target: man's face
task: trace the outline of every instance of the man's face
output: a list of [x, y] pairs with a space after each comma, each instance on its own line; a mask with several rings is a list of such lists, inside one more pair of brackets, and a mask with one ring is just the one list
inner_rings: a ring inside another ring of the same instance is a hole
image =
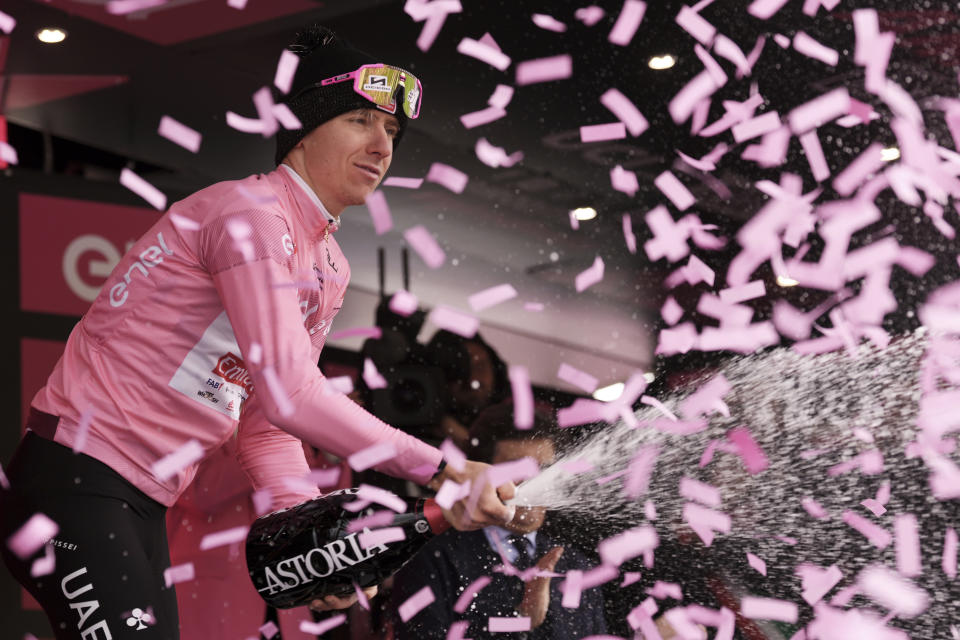
[[364, 204], [366, 198], [377, 187], [390, 165], [392, 158], [393, 141], [399, 131], [399, 122], [395, 116], [374, 108], [364, 108], [345, 113], [329, 120], [312, 131], [296, 146], [295, 151], [302, 151], [303, 176], [331, 214], [339, 215], [346, 206]]
[[487, 350], [482, 346], [474, 342], [467, 342], [466, 346], [470, 364], [470, 373], [467, 381], [455, 381], [449, 384], [449, 389], [458, 404], [468, 408], [475, 412], [487, 406], [495, 391], [496, 375], [493, 362]]
[[[502, 440], [495, 445], [493, 460], [494, 464], [513, 461], [526, 457], [533, 457], [540, 465], [541, 469], [552, 464], [555, 458], [555, 448], [551, 440], [545, 438], [532, 440]], [[546, 507], [517, 507], [516, 514], [511, 522], [503, 527], [514, 533], [523, 534], [535, 531], [541, 527], [545, 519]]]

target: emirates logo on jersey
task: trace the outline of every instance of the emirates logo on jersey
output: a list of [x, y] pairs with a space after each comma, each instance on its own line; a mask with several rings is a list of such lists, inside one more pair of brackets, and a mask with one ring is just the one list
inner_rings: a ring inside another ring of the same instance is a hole
[[253, 392], [254, 384], [242, 358], [230, 352], [228, 352], [219, 358], [213, 372], [227, 381], [241, 387], [249, 394]]

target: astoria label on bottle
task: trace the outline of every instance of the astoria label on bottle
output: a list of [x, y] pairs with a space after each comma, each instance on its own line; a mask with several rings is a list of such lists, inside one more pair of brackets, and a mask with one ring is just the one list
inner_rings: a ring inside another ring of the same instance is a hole
[[371, 509], [355, 514], [342, 506], [357, 499], [357, 488], [334, 492], [299, 505], [263, 516], [255, 521], [247, 535], [246, 550], [248, 569], [255, 587], [265, 601], [278, 609], [301, 606], [328, 595], [346, 596], [354, 593], [354, 583], [363, 588], [379, 584], [398, 570], [432, 537], [449, 528], [440, 508], [433, 500], [402, 498], [407, 505], [407, 512], [395, 514], [389, 526], [402, 528], [405, 538], [362, 548], [359, 537], [362, 532], [348, 532], [350, 521], [370, 514]]

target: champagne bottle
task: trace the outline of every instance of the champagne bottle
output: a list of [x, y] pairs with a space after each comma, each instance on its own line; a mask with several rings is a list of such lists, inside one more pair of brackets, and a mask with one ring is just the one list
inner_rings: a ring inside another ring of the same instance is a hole
[[251, 527], [246, 540], [246, 554], [248, 570], [255, 587], [265, 601], [275, 608], [290, 608], [304, 605], [328, 595], [346, 596], [354, 593], [354, 582], [362, 588], [378, 585], [402, 567], [431, 538], [449, 528], [440, 508], [433, 499], [400, 498], [407, 503], [407, 512], [395, 514], [389, 526], [402, 528], [405, 539], [364, 548], [359, 543], [360, 532], [347, 532], [350, 521], [371, 513], [372, 508], [355, 514], [342, 506], [356, 500], [359, 489], [344, 489], [258, 518]]

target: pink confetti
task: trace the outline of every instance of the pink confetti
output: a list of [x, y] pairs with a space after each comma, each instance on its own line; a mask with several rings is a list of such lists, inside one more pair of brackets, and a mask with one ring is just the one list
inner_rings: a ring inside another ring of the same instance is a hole
[[429, 320], [440, 329], [445, 329], [466, 338], [472, 338], [477, 332], [479, 325], [479, 321], [474, 317], [469, 315], [444, 306], [438, 306], [433, 309], [429, 315]]
[[683, 600], [682, 591], [680, 585], [675, 583], [656, 580], [652, 587], [647, 589], [645, 593], [657, 599], [662, 599], [671, 598], [677, 600]]
[[400, 498], [394, 494], [386, 490], [366, 484], [361, 484], [356, 495], [358, 500], [364, 500], [377, 503], [386, 507], [398, 513], [404, 513], [407, 508], [406, 503]]
[[686, 187], [670, 171], [664, 171], [654, 180], [654, 184], [663, 192], [680, 211], [684, 211], [695, 203], [696, 200]]
[[166, 196], [160, 191], [128, 168], [121, 169], [120, 182], [121, 184], [141, 197], [155, 208], [161, 211], [166, 210]]
[[839, 194], [846, 197], [853, 193], [865, 180], [885, 166], [882, 154], [883, 145], [878, 142], [873, 143], [855, 159], [834, 179], [833, 186]]
[[353, 584], [355, 596], [357, 597], [357, 601], [361, 608], [367, 611], [371, 610], [370, 609], [369, 600], [364, 592], [356, 581], [354, 581]]
[[386, 186], [411, 189], [417, 189], [421, 187], [424, 180], [421, 178], [389, 177], [381, 185]]
[[612, 88], [603, 93], [600, 98], [600, 102], [616, 116], [623, 124], [633, 137], [640, 135], [649, 128], [649, 123], [633, 102], [617, 89]]
[[747, 596], [741, 600], [741, 614], [747, 618], [779, 621], [792, 623], [796, 622], [798, 615], [798, 608], [796, 603], [783, 600]]
[[834, 564], [825, 570], [815, 566], [803, 564], [796, 568], [796, 572], [801, 578], [802, 597], [811, 607], [821, 600], [843, 578], [842, 573]]
[[239, 526], [205, 535], [201, 540], [199, 548], [203, 551], [218, 547], [236, 543], [242, 543], [246, 538], [249, 528], [248, 526]]
[[624, 573], [623, 577], [623, 581], [621, 582], [620, 587], [625, 587], [640, 581], [642, 577], [641, 572], [635, 572], [629, 571]]
[[16, 20], [11, 16], [0, 10], [0, 29], [6, 34], [10, 34], [16, 25]]
[[594, 469], [594, 465], [587, 458], [579, 458], [575, 460], [561, 463], [560, 468], [566, 473], [573, 475], [589, 471]]
[[383, 442], [374, 444], [354, 453], [347, 458], [348, 464], [356, 471], [362, 471], [376, 466], [394, 458], [398, 454], [392, 443], [388, 442]]
[[863, 570], [858, 576], [857, 583], [862, 593], [893, 612], [899, 617], [911, 618], [923, 612], [929, 604], [929, 599], [927, 593], [886, 567], [879, 565], [873, 565]]
[[481, 110], [465, 114], [460, 117], [461, 122], [465, 128], [469, 129], [492, 122], [506, 116], [506, 112], [503, 108], [495, 106], [490, 106]]
[[274, 77], [274, 85], [284, 94], [289, 93], [300, 59], [297, 54], [285, 48], [281, 54]]
[[405, 622], [409, 620], [422, 610], [431, 604], [435, 601], [435, 596], [432, 590], [429, 586], [425, 586], [407, 599], [398, 607], [398, 612], [402, 620]]
[[471, 640], [465, 637], [465, 635], [468, 630], [470, 622], [462, 620], [452, 623], [447, 633], [446, 640]]
[[386, 379], [382, 376], [373, 362], [370, 358], [364, 358], [363, 371], [362, 376], [367, 387], [371, 389], [379, 389], [388, 387]]
[[922, 571], [920, 544], [916, 516], [906, 513], [897, 515], [894, 524], [894, 532], [897, 568], [899, 573], [907, 577], [914, 577], [920, 575]]
[[158, 134], [163, 137], [194, 153], [198, 152], [201, 142], [202, 137], [200, 133], [169, 116], [163, 115], [159, 125]]
[[794, 37], [793, 44], [795, 50], [804, 55], [820, 61], [831, 66], [836, 66], [839, 60], [839, 53], [835, 50], [827, 47], [802, 31], [798, 31]]
[[441, 185], [453, 192], [459, 194], [463, 192], [469, 180], [468, 176], [464, 173], [448, 165], [441, 163], [433, 163], [430, 168], [426, 177], [426, 181], [436, 183]]
[[566, 575], [560, 586], [562, 597], [561, 606], [565, 608], [578, 608], [580, 604], [583, 586], [582, 582], [583, 574], [583, 570], [571, 570]]
[[941, 564], [943, 572], [951, 579], [955, 578], [957, 574], [958, 539], [958, 535], [955, 529], [947, 528], [945, 533]]
[[703, 281], [712, 287], [715, 282], [715, 275], [714, 271], [695, 255], [691, 255], [683, 271], [686, 281], [690, 284], [696, 284]]
[[563, 428], [566, 427], [601, 421], [605, 419], [604, 404], [598, 401], [578, 398], [568, 407], [557, 410], [558, 425]]
[[267, 513], [271, 510], [273, 502], [272, 490], [266, 489], [262, 489], [253, 492], [251, 498], [256, 516], [258, 517]]
[[578, 293], [583, 291], [593, 285], [602, 280], [604, 275], [604, 262], [600, 256], [596, 256], [592, 266], [577, 275], [575, 279], [575, 288]]
[[826, 511], [817, 501], [812, 498], [807, 497], [802, 499], [801, 504], [808, 514], [815, 518], [821, 519], [829, 517]]
[[703, 46], [708, 47], [712, 45], [716, 32], [715, 27], [711, 24], [698, 13], [694, 11], [688, 6], [683, 6], [679, 12], [675, 20], [678, 25], [700, 42]]
[[449, 480], [445, 480], [439, 491], [436, 493], [435, 500], [437, 504], [446, 509], [450, 509], [456, 502], [469, 496], [471, 491], [471, 483], [469, 480], [462, 485], [448, 479]]
[[448, 438], [441, 443], [439, 448], [444, 458], [447, 462], [449, 466], [457, 471], [463, 471], [467, 460], [466, 455]]
[[197, 462], [203, 458], [205, 454], [203, 447], [197, 440], [191, 439], [175, 451], [165, 456], [154, 463], [152, 469], [154, 475], [159, 481], [164, 481], [179, 472], [183, 469]]
[[418, 254], [427, 266], [433, 269], [439, 268], [445, 262], [446, 256], [443, 250], [427, 229], [427, 228], [421, 225], [417, 225], [404, 232], [404, 236], [407, 242]]
[[572, 75], [572, 58], [566, 54], [521, 62], [516, 65], [516, 84], [520, 86], [531, 84], [568, 78]]
[[840, 87], [807, 102], [793, 109], [788, 116], [789, 125], [794, 134], [800, 135], [816, 128], [827, 122], [844, 115], [850, 110], [850, 97], [845, 87]]
[[706, 546], [711, 546], [714, 536], [713, 531], [719, 531], [723, 533], [729, 533], [731, 526], [731, 519], [727, 514], [690, 502], [686, 502], [683, 509], [683, 519], [702, 540]]
[[416, 296], [404, 290], [398, 290], [391, 298], [389, 305], [390, 310], [399, 315], [406, 317], [417, 311], [418, 305], [418, 301]]
[[732, 131], [734, 139], [737, 143], [743, 142], [775, 131], [781, 127], [780, 115], [775, 111], [771, 111], [750, 119], [745, 120], [733, 126]]
[[717, 36], [713, 48], [714, 52], [730, 61], [734, 63], [738, 70], [738, 77], [740, 77], [751, 74], [752, 70], [749, 62], [738, 45], [734, 41], [722, 34]]
[[632, 197], [636, 193], [639, 188], [638, 180], [635, 172], [624, 170], [620, 165], [616, 165], [610, 172], [612, 186], [617, 190], [623, 192]]
[[652, 445], [640, 448], [633, 456], [627, 468], [627, 477], [624, 482], [624, 493], [630, 498], [635, 500], [647, 492], [659, 452], [659, 447]]
[[642, 554], [646, 551], [651, 551], [658, 546], [659, 540], [654, 527], [645, 525], [633, 528], [599, 542], [597, 549], [603, 564], [618, 567], [625, 562]]
[[597, 378], [570, 365], [562, 363], [559, 368], [557, 375], [558, 378], [568, 383], [581, 389], [587, 393], [592, 393], [597, 387], [598, 382]]
[[818, 182], [822, 182], [830, 177], [830, 171], [821, 145], [816, 131], [810, 131], [799, 136], [800, 141], [814, 178]]
[[259, 627], [259, 630], [266, 640], [270, 640], [279, 633], [279, 629], [275, 623], [271, 621], [266, 622], [266, 623]]
[[484, 290], [469, 296], [468, 301], [472, 309], [476, 312], [489, 308], [513, 298], [517, 296], [517, 292], [513, 286], [509, 284], [502, 284]]
[[672, 296], [669, 296], [661, 308], [661, 315], [666, 323], [671, 326], [675, 325], [682, 317], [684, 313], [683, 309]]
[[479, 138], [475, 147], [475, 152], [478, 158], [486, 165], [494, 168], [503, 167], [511, 167], [523, 160], [524, 155], [522, 151], [517, 151], [510, 154], [507, 154], [504, 148], [495, 146], [490, 143], [484, 138]]
[[727, 304], [734, 304], [762, 297], [766, 294], [765, 286], [763, 280], [755, 280], [743, 285], [721, 290], [719, 293], [720, 300]]
[[891, 543], [892, 539], [891, 534], [881, 527], [871, 522], [862, 516], [848, 510], [845, 510], [842, 515], [844, 522], [862, 534], [873, 544], [878, 548], [883, 549]]
[[339, 626], [345, 622], [347, 618], [346, 614], [336, 614], [320, 622], [315, 623], [304, 620], [300, 622], [299, 630], [305, 633], [312, 634], [319, 636], [324, 634], [328, 631]]
[[644, 246], [647, 255], [653, 262], [665, 256], [671, 262], [676, 262], [690, 253], [687, 245], [688, 231], [675, 222], [665, 206], [659, 205], [645, 215], [645, 221], [654, 235], [653, 239], [647, 241]]
[[716, 487], [685, 476], [681, 478], [679, 486], [679, 492], [682, 497], [699, 502], [702, 504], [713, 507], [719, 507], [721, 503], [721, 497], [720, 492]]
[[377, 235], [381, 235], [393, 228], [392, 216], [384, 194], [381, 190], [377, 190], [368, 195], [365, 202], [373, 221], [375, 231]]
[[466, 55], [487, 63], [503, 72], [511, 63], [510, 57], [482, 42], [468, 38], [463, 38], [458, 45], [457, 50], [461, 54]]
[[482, 576], [472, 582], [459, 596], [453, 608], [455, 612], [463, 614], [472, 601], [480, 591], [490, 584], [491, 580], [490, 576]]
[[622, 228], [627, 248], [631, 254], [636, 254], [637, 248], [636, 237], [632, 229], [632, 222], [630, 214], [623, 214], [622, 221]]
[[515, 617], [495, 617], [491, 616], [488, 620], [488, 631], [491, 633], [517, 632], [530, 631], [531, 627], [530, 618], [521, 616]]
[[644, 16], [646, 8], [646, 3], [640, 0], [625, 0], [624, 4], [618, 17], [608, 37], [609, 42], [622, 46], [627, 46], [633, 38]]
[[626, 128], [623, 122], [617, 122], [597, 125], [586, 125], [580, 127], [580, 137], [582, 142], [587, 142], [606, 141], [626, 138]]
[[534, 399], [527, 368], [520, 365], [509, 365], [508, 370], [508, 376], [510, 381], [514, 408], [514, 424], [517, 429], [524, 430], [532, 428], [534, 420]]
[[338, 393], [349, 394], [354, 391], [353, 379], [348, 375], [327, 378], [327, 382], [331, 389]]
[[687, 120], [699, 104], [704, 104], [719, 87], [709, 72], [705, 70], [696, 76], [683, 87], [670, 101], [668, 108], [670, 114], [675, 123], [680, 124]]
[[407, 537], [402, 527], [388, 527], [369, 531], [365, 531], [359, 534], [358, 541], [361, 548], [366, 549], [403, 540]]
[[55, 559], [55, 552], [52, 545], [45, 545], [44, 556], [33, 561], [30, 572], [31, 577], [39, 577], [49, 575], [54, 572], [56, 564]]
[[190, 581], [195, 578], [195, 570], [192, 562], [170, 567], [164, 570], [164, 579], [167, 589], [174, 584]]
[[18, 165], [18, 156], [15, 148], [4, 141], [0, 141], [0, 160], [4, 161], [13, 165]]
[[393, 523], [394, 519], [394, 512], [386, 510], [379, 510], [368, 516], [354, 519], [349, 522], [347, 530], [350, 533], [361, 531], [366, 528], [374, 529], [384, 527]]
[[106, 11], [112, 15], [125, 15], [146, 9], [161, 6], [167, 2], [167, 0], [109, 0], [106, 4]]
[[750, 14], [759, 19], [765, 20], [775, 15], [789, 0], [754, 0], [747, 9]]
[[746, 468], [751, 475], [755, 475], [766, 469], [769, 465], [767, 458], [762, 450], [745, 427], [738, 427], [728, 431], [727, 436], [728, 440], [736, 446], [738, 455], [740, 456]]
[[540, 471], [539, 465], [535, 459], [531, 457], [525, 457], [519, 459], [492, 465], [487, 471], [487, 478], [490, 484], [495, 487], [499, 487], [509, 482], [517, 483], [524, 480], [537, 476]]
[[593, 5], [586, 7], [577, 9], [574, 14], [576, 19], [579, 20], [588, 27], [594, 26], [598, 22], [604, 17], [605, 11], [601, 8]]
[[532, 20], [535, 25], [543, 29], [559, 33], [563, 33], [567, 30], [567, 26], [563, 23], [548, 15], [542, 14], [532, 14]]
[[766, 564], [762, 559], [755, 555], [749, 552], [746, 554], [749, 565], [763, 576], [767, 576]]

